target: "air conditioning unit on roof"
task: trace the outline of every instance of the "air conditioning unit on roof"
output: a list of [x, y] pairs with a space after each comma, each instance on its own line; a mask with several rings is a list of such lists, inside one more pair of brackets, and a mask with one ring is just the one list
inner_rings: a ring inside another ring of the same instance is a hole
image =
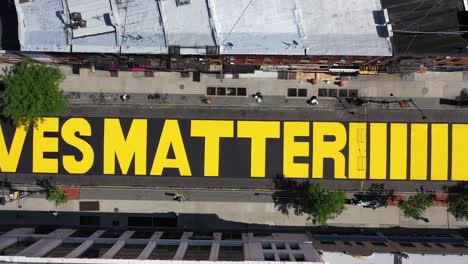
[[190, 0], [174, 0], [176, 1], [176, 5], [177, 7], [181, 6], [188, 5], [191, 3]]
[[185, 5], [190, 5], [190, 0], [176, 0], [176, 5], [177, 7]]

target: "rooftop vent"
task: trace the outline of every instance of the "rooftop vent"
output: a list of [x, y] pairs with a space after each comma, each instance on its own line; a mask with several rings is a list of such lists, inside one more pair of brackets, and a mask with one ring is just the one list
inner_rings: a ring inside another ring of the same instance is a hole
[[177, 7], [186, 5], [190, 5], [191, 1], [190, 3], [190, 0], [175, 0], [176, 4]]
[[68, 27], [72, 27], [72, 37], [77, 38], [94, 35], [103, 34], [116, 31], [112, 21], [113, 17], [113, 11], [109, 0], [89, 0], [85, 1], [81, 0], [65, 0], [68, 4], [70, 21]]
[[85, 28], [87, 25], [87, 21], [83, 19], [81, 13], [79, 12], [72, 12], [70, 15], [72, 22], [70, 27], [73, 29], [77, 29], [78, 27], [83, 28]]
[[77, 12], [74, 12], [70, 14], [71, 19], [75, 21], [81, 21], [82, 19], [81, 13]]

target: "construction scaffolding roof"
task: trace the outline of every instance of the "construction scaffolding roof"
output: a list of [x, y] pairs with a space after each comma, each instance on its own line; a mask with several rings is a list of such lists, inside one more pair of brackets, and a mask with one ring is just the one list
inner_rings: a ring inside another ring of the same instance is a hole
[[221, 54], [296, 55], [337, 55], [392, 56], [392, 49], [389, 32], [382, 34], [388, 27], [380, 17], [383, 13], [379, 0], [192, 0], [61, 0], [23, 1], [15, 0], [19, 23], [19, 38], [22, 50], [27, 51], [134, 53], [166, 54], [175, 50], [183, 54], [204, 54], [213, 52], [212, 47], [218, 47]]
[[383, 7], [388, 9], [389, 19], [396, 33], [392, 41], [395, 55], [400, 56], [413, 56], [417, 57], [432, 56], [467, 56], [468, 52], [468, 34], [422, 34], [419, 32], [445, 32], [464, 31], [468, 30], [468, 13], [463, 11], [468, 10], [467, 0], [445, 0], [407, 1], [403, 2], [398, 0], [382, 0]]

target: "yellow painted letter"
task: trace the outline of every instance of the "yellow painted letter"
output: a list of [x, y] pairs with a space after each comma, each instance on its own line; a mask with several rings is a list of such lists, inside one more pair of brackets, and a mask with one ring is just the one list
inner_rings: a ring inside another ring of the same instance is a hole
[[310, 155], [309, 142], [296, 142], [295, 137], [310, 137], [310, 122], [284, 122], [284, 142], [283, 171], [284, 177], [289, 178], [309, 178], [309, 164], [303, 163], [295, 163], [294, 160], [295, 157], [307, 157]]
[[387, 177], [387, 124], [383, 123], [371, 123], [370, 128], [370, 180], [385, 180]]
[[448, 124], [431, 124], [431, 131], [432, 132], [431, 139], [431, 180], [448, 180], [448, 151], [449, 149]]
[[251, 177], [265, 177], [266, 151], [266, 138], [280, 138], [280, 123], [271, 121], [237, 121], [237, 136], [240, 138], [251, 138]]
[[146, 175], [147, 135], [147, 119], [135, 119], [133, 120], [126, 138], [123, 134], [119, 119], [104, 119], [104, 174], [115, 174], [115, 166], [116, 168], [115, 160], [117, 159], [123, 175], [127, 174], [130, 166], [133, 159], [135, 159], [135, 175]]
[[[313, 178], [323, 178], [324, 172], [324, 158], [330, 158], [334, 160], [334, 179], [346, 179], [345, 172], [345, 158], [342, 151], [346, 144], [347, 138], [346, 130], [343, 124], [335, 122], [314, 122], [313, 127]], [[330, 136], [334, 137], [334, 141], [325, 141], [325, 136]]]
[[428, 124], [411, 124], [411, 145], [410, 168], [410, 176], [411, 180], [427, 180], [427, 172], [428, 150]]
[[468, 172], [467, 168], [468, 164], [468, 157], [467, 153], [468, 145], [468, 124], [453, 124], [452, 127], [452, 170], [451, 181], [468, 181]]
[[58, 138], [49, 138], [44, 136], [45, 132], [59, 132], [59, 118], [52, 118], [48, 117], [50, 118], [45, 118], [37, 123], [37, 127], [33, 128], [33, 173], [58, 173], [58, 160], [55, 158], [44, 158], [44, 152], [58, 152]]
[[407, 180], [407, 142], [407, 124], [393, 123], [391, 126], [390, 152], [390, 180]]
[[349, 136], [348, 163], [348, 175], [349, 179], [366, 179], [367, 165], [367, 123], [349, 123]]
[[191, 137], [201, 137], [205, 138], [204, 163], [204, 176], [219, 176], [219, 160], [220, 138], [232, 138], [234, 135], [234, 122], [232, 121], [201, 120], [191, 120]]
[[[177, 120], [166, 120], [163, 128], [156, 153], [153, 163], [151, 171], [151, 175], [156, 175], [161, 176], [164, 168], [174, 168], [178, 169], [181, 176], [192, 176], [191, 171], [184, 145], [178, 122]], [[167, 157], [171, 146], [172, 146], [175, 157], [174, 159], [168, 159]]]
[[94, 152], [91, 146], [85, 141], [76, 135], [76, 133], [80, 136], [86, 136], [88, 137], [92, 135], [91, 127], [89, 123], [86, 119], [82, 118], [69, 118], [63, 125], [61, 129], [61, 134], [64, 141], [68, 144], [74, 147], [79, 150], [82, 154], [82, 158], [78, 161], [74, 155], [64, 155], [62, 159], [63, 165], [66, 171], [72, 174], [84, 174], [90, 170], [94, 162]]
[[10, 148], [10, 150], [8, 150], [2, 128], [0, 123], [0, 172], [16, 172], [26, 137], [27, 133], [27, 127], [23, 126], [19, 126], [16, 128]]

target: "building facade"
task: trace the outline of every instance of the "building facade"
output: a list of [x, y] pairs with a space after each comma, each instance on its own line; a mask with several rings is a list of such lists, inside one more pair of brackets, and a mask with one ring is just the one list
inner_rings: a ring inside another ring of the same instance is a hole
[[375, 261], [377, 257], [385, 259], [397, 259], [401, 262], [390, 263], [424, 263], [415, 260], [427, 257], [451, 257], [455, 259], [468, 259], [468, 245], [466, 230], [384, 230], [366, 230], [339, 228], [305, 228], [280, 227], [229, 222], [218, 220], [206, 215], [144, 214], [122, 214], [117, 212], [113, 214], [78, 212], [7, 212], [3, 211], [0, 229], [0, 261], [23, 263], [47, 262], [84, 263], [126, 263], [130, 260], [173, 261], [201, 261], [220, 262], [224, 261], [255, 262], [279, 262], [340, 263], [338, 256], [364, 261], [359, 263], [372, 263], [363, 260]]

